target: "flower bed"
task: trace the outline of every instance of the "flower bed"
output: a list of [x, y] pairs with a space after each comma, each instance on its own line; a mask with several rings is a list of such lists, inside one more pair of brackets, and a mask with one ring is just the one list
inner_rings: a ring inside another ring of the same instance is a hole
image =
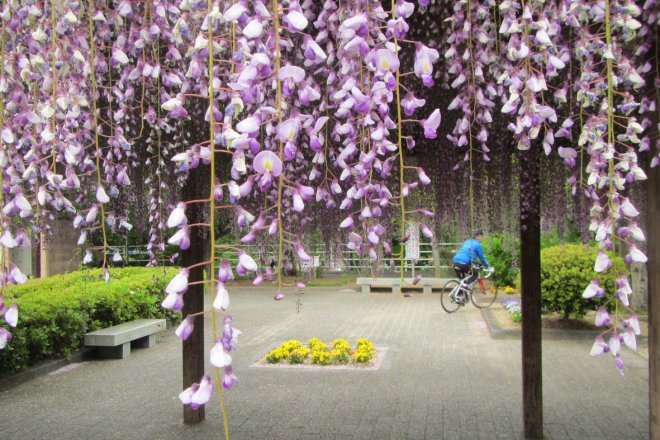
[[508, 313], [512, 321], [518, 323], [522, 321], [522, 316], [521, 303], [519, 299], [515, 298], [507, 298], [502, 300], [501, 299], [501, 303]]
[[363, 366], [372, 364], [379, 352], [372, 342], [364, 338], [357, 339], [355, 347], [351, 346], [345, 339], [336, 339], [331, 344], [327, 344], [317, 338], [310, 338], [305, 346], [298, 340], [290, 340], [283, 343], [265, 355], [261, 361], [266, 364], [333, 366]]

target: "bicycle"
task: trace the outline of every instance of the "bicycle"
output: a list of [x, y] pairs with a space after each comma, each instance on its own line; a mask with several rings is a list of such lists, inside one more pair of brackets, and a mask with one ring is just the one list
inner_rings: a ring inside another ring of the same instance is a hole
[[[467, 280], [472, 275], [468, 275], [460, 280], [451, 280], [445, 284], [441, 293], [441, 304], [443, 309], [448, 313], [452, 313], [462, 306], [464, 306], [470, 301], [479, 309], [486, 308], [493, 304], [497, 297], [498, 289], [493, 282], [488, 288], [484, 280], [492, 276], [493, 270], [486, 270], [487, 274], [482, 277], [481, 272], [482, 266], [476, 265], [472, 268], [480, 273], [476, 280], [472, 283], [468, 285]], [[478, 289], [474, 288], [478, 285]]]

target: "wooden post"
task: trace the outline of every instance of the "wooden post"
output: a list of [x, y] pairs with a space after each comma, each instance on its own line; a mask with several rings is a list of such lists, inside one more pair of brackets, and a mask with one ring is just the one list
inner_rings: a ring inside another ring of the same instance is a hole
[[660, 328], [658, 320], [660, 316], [660, 267], [660, 229], [653, 223], [660, 217], [660, 171], [659, 167], [652, 168], [648, 167], [647, 194], [647, 211], [646, 215], [647, 223], [648, 244], [647, 253], [648, 259], [647, 263], [648, 279], [649, 365], [649, 439], [655, 439], [660, 438], [660, 379], [658, 375], [660, 364]]
[[[204, 373], [205, 362], [204, 335], [204, 315], [202, 313], [194, 319], [194, 329], [190, 337], [183, 344], [183, 389], [188, 388], [193, 383], [199, 383]], [[208, 238], [208, 232], [205, 228], [193, 227], [191, 231], [191, 244], [189, 249], [182, 252], [182, 267], [187, 267], [207, 260]], [[195, 200], [208, 198], [208, 190], [209, 174], [206, 166], [191, 170], [182, 192], [182, 200]], [[204, 311], [204, 284], [190, 286], [184, 297], [183, 317]], [[208, 222], [206, 211], [209, 205], [202, 203], [195, 203], [187, 206], [186, 215], [189, 224]], [[197, 423], [203, 421], [205, 417], [205, 407], [201, 406], [197, 410], [193, 410], [189, 405], [183, 405], [183, 411], [184, 423]], [[200, 281], [204, 279], [204, 270], [207, 266], [200, 266], [190, 270], [189, 282]]]
[[542, 364], [541, 292], [540, 235], [540, 169], [541, 151], [540, 146], [534, 146], [528, 151], [520, 152], [519, 157], [522, 171], [520, 179], [520, 228], [522, 311], [522, 376], [524, 438], [543, 439]]

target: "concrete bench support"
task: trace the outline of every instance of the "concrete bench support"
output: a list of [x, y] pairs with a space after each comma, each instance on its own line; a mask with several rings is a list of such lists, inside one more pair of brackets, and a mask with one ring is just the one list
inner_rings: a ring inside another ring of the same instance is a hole
[[98, 347], [98, 355], [103, 358], [122, 359], [130, 355], [131, 345], [131, 341], [137, 348], [148, 348], [155, 345], [155, 334], [165, 330], [166, 328], [166, 323], [165, 319], [140, 319], [99, 330], [86, 334], [84, 342], [86, 346]]
[[400, 278], [387, 278], [383, 277], [379, 278], [360, 277], [355, 281], [361, 288], [362, 293], [370, 293], [372, 288], [386, 288], [390, 286], [392, 293], [401, 293], [401, 288], [410, 289], [422, 289], [423, 293], [432, 293], [433, 288], [440, 289], [451, 279], [437, 278], [424, 278], [416, 285], [411, 284], [415, 281], [411, 278], [404, 278], [402, 286]]

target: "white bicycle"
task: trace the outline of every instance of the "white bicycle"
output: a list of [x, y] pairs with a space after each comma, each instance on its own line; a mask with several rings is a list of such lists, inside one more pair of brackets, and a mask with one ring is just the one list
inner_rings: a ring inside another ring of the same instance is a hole
[[448, 313], [452, 313], [462, 306], [464, 306], [470, 301], [479, 309], [486, 308], [493, 304], [497, 298], [498, 290], [497, 286], [491, 280], [487, 280], [493, 274], [494, 270], [492, 267], [484, 271], [486, 275], [482, 276], [481, 272], [483, 266], [473, 264], [472, 271], [478, 271], [478, 278], [473, 282], [468, 284], [467, 280], [474, 274], [472, 273], [459, 280], [451, 280], [445, 284], [441, 293], [441, 304], [443, 309]]

